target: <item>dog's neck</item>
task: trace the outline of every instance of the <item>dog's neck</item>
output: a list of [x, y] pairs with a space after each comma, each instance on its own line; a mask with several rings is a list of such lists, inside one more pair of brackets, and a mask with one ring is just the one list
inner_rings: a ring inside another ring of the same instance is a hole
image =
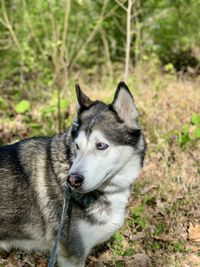
[[104, 192], [99, 190], [95, 190], [85, 194], [81, 193], [73, 192], [71, 200], [76, 205], [81, 209], [84, 210], [89, 208], [94, 204], [100, 201], [102, 205], [103, 204], [106, 205], [106, 206], [110, 204], [110, 199], [114, 198], [116, 194], [116, 196], [118, 196], [124, 193], [125, 193], [125, 195], [129, 192], [129, 188], [122, 189], [118, 188], [115, 188], [115, 190], [111, 189], [111, 190], [109, 189]]
[[80, 193], [78, 193], [74, 191], [72, 195], [72, 201], [82, 209], [86, 209], [88, 208], [102, 197], [103, 197], [104, 194], [101, 192], [97, 190], [95, 190], [86, 194]]

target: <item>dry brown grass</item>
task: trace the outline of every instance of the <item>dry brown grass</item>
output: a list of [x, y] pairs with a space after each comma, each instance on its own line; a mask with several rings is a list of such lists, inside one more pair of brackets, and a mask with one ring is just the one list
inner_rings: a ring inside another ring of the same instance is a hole
[[[141, 188], [147, 193], [137, 196], [140, 202], [146, 194], [156, 202], [145, 203], [145, 209], [149, 222], [148, 228], [144, 231], [146, 234], [143, 248], [147, 248], [146, 253], [152, 257], [155, 266], [200, 266], [200, 258], [196, 257], [191, 249], [188, 248], [189, 244], [187, 231], [189, 223], [200, 223], [200, 210], [199, 206], [200, 188], [200, 177], [198, 167], [200, 163], [200, 143], [192, 145], [184, 149], [179, 146], [177, 134], [181, 132], [182, 126], [190, 121], [193, 112], [200, 113], [200, 92], [198, 83], [181, 82], [171, 82], [164, 88], [160, 92], [152, 94], [153, 90], [148, 95], [143, 89], [138, 103], [144, 113], [144, 121], [146, 134], [149, 145], [143, 175], [140, 180]], [[150, 192], [144, 189], [150, 187]], [[135, 199], [133, 198], [133, 206]]]

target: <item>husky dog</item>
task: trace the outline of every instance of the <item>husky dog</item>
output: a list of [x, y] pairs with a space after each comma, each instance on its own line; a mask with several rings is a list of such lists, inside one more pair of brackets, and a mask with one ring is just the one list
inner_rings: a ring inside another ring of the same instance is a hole
[[145, 151], [145, 140], [138, 121], [138, 115], [132, 95], [125, 83], [121, 82], [118, 86], [112, 103], [108, 105], [99, 101], [92, 101], [83, 93], [77, 84], [76, 89], [78, 108], [77, 117], [67, 132], [50, 137], [41, 137], [26, 139], [11, 145], [0, 146], [0, 248], [6, 250], [13, 247], [28, 250], [50, 251], [53, 246], [59, 223], [63, 200], [64, 189], [67, 182], [73, 187], [73, 194], [68, 207], [67, 214], [63, 227], [58, 252], [58, 264], [62, 267], [83, 267], [87, 255], [94, 246], [109, 239], [117, 229], [122, 226], [131, 185], [140, 172], [143, 162]]

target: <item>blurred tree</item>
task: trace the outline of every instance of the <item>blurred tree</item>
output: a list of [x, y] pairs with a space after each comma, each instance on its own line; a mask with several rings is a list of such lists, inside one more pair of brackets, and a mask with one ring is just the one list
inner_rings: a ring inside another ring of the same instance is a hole
[[[127, 79], [129, 66], [136, 63], [142, 59], [144, 55], [156, 54], [163, 64], [171, 63], [179, 70], [186, 65], [193, 66], [198, 65], [200, 34], [199, 30], [200, 22], [200, 0], [159, 0], [110, 0], [97, 1], [87, 0], [49, 0], [45, 1], [15, 0], [2, 0], [0, 4], [0, 31], [1, 35], [0, 44], [1, 69], [0, 78], [2, 82], [10, 80], [20, 88], [26, 90], [33, 88], [40, 88], [45, 85], [52, 88], [58, 87], [66, 91], [68, 87], [68, 77], [81, 72], [85, 76], [100, 75], [115, 75], [116, 70], [123, 69], [125, 63], [125, 78]], [[193, 57], [197, 58], [196, 62]]]

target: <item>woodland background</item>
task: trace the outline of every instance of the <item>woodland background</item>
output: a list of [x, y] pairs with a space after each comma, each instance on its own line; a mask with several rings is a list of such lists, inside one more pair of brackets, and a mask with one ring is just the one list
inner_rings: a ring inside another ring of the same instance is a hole
[[[125, 225], [110, 241], [96, 248], [88, 259], [87, 266], [126, 266], [187, 267], [200, 266], [200, 210], [199, 206], [200, 190], [200, 61], [200, 0], [104, 0], [100, 1], [84, 0], [33, 0], [0, 0], [0, 144], [9, 143], [31, 136], [51, 135], [64, 130], [70, 125], [75, 114], [76, 106], [74, 84], [78, 82], [84, 91], [93, 99], [97, 98], [110, 103], [119, 80], [125, 80], [132, 91], [141, 116], [141, 122], [148, 144], [148, 149], [143, 172], [134, 185], [127, 210]], [[45, 267], [49, 258], [36, 252], [32, 254], [16, 251], [9, 253], [1, 252], [0, 266], [32, 266]]]

